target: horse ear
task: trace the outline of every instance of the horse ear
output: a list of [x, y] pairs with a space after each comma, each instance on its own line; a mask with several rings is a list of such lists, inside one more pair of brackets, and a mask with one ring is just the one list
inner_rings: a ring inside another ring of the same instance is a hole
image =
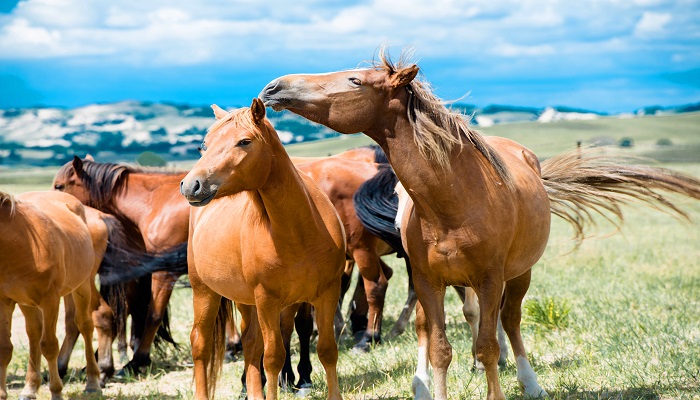
[[221, 109], [218, 105], [215, 104], [211, 105], [211, 107], [214, 112], [216, 119], [220, 119], [224, 117], [229, 114], [225, 111], [226, 110]]
[[72, 164], [74, 169], [76, 173], [79, 173], [83, 171], [83, 162], [78, 156], [74, 156], [74, 158]]
[[85, 158], [86, 161], [93, 161], [94, 163], [94, 158], [89, 154], [87, 154]]
[[257, 126], [264, 120], [266, 114], [266, 110], [264, 104], [260, 98], [254, 98], [250, 107], [251, 113], [254, 121]]
[[394, 73], [390, 78], [390, 82], [393, 87], [396, 88], [404, 86], [410, 83], [416, 76], [420, 68], [417, 65], [413, 64]]

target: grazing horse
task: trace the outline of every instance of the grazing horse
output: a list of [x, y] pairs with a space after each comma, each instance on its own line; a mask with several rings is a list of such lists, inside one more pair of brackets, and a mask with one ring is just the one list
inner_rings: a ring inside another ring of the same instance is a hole
[[202, 157], [181, 183], [181, 192], [194, 207], [191, 212], [188, 254], [189, 275], [194, 297], [194, 318], [191, 339], [196, 389], [195, 397], [201, 399], [213, 397], [217, 375], [223, 360], [225, 324], [230, 312], [230, 299], [250, 310], [242, 313], [242, 336], [249, 398], [263, 399], [259, 367], [261, 355], [268, 380], [267, 400], [277, 399], [278, 377], [285, 357], [280, 328], [280, 315], [284, 307], [305, 301], [315, 307], [319, 334], [317, 353], [325, 369], [329, 399], [341, 399], [336, 368], [338, 353], [334, 337], [333, 320], [338, 301], [345, 257], [345, 232], [331, 202], [311, 178], [297, 172], [274, 129], [265, 118], [265, 107], [259, 99], [254, 99], [251, 106], [228, 113], [213, 106], [217, 120], [210, 128], [202, 144]]
[[93, 272], [96, 259], [83, 205], [71, 195], [54, 192], [29, 192], [16, 197], [0, 192], [0, 271], [0, 378], [0, 399], [7, 399], [6, 382], [8, 364], [12, 356], [13, 347], [10, 341], [12, 314], [17, 303], [24, 314], [29, 344], [29, 360], [26, 376], [26, 383], [20, 395], [21, 399], [34, 399], [41, 382], [41, 354], [46, 359], [49, 370], [49, 386], [53, 399], [61, 399], [63, 385], [59, 376], [57, 361], [59, 351], [56, 328], [61, 297], [70, 295], [75, 305], [77, 325], [84, 339], [87, 368], [86, 392], [100, 392], [99, 371], [94, 355], [92, 345], [93, 325], [91, 317], [91, 292], [94, 288]]
[[504, 329], [510, 340], [516, 360], [517, 376], [526, 396], [546, 396], [528, 360], [520, 332], [521, 304], [530, 284], [531, 268], [543, 253], [549, 236], [551, 212], [573, 224], [578, 236], [582, 236], [583, 225], [594, 212], [605, 210], [622, 219], [619, 206], [627, 199], [648, 201], [672, 211], [681, 211], [654, 190], [659, 188], [700, 199], [700, 180], [665, 170], [619, 165], [615, 161], [564, 155], [559, 160], [542, 166], [532, 151], [513, 141], [496, 137], [484, 137], [469, 127], [463, 115], [452, 112], [431, 91], [428, 83], [415, 79], [420, 69], [414, 64], [392, 63], [382, 50], [379, 62], [369, 68], [314, 75], [289, 75], [273, 80], [260, 92], [260, 98], [275, 110], [286, 109], [342, 133], [363, 132], [381, 146], [412, 201], [402, 220], [402, 238], [413, 268], [412, 274], [418, 301], [416, 323], [419, 348], [418, 368], [412, 387], [416, 398], [430, 399], [428, 359], [434, 370], [435, 399], [447, 399], [446, 376], [452, 357], [452, 348], [445, 335], [444, 297], [446, 285], [470, 286], [477, 293], [480, 307], [476, 355], [485, 367], [489, 399], [505, 399], [498, 378], [499, 347], [496, 334], [499, 309]]
[[[115, 216], [123, 226], [128, 237], [135, 243], [141, 243], [149, 254], [159, 254], [169, 251], [182, 253], [182, 270], [186, 271], [184, 252], [189, 218], [189, 206], [178, 193], [179, 182], [186, 174], [145, 170], [118, 164], [98, 163], [88, 157], [85, 161], [75, 157], [73, 161], [66, 164], [56, 174], [53, 184], [54, 189], [74, 195], [84, 204]], [[150, 350], [157, 334], [165, 341], [175, 344], [169, 332], [167, 321], [167, 306], [179, 273], [162, 271], [153, 273], [152, 278], [148, 311], [145, 321], [139, 321], [133, 314], [141, 312], [135, 307], [128, 307], [134, 321], [132, 325], [132, 345], [135, 345], [133, 359], [123, 368], [133, 373], [150, 364]], [[146, 306], [142, 302], [138, 307]]]

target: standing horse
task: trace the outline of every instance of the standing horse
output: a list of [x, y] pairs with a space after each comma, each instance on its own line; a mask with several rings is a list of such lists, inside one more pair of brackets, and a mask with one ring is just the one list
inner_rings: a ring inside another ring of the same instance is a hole
[[382, 50], [379, 63], [369, 68], [314, 75], [288, 75], [270, 82], [259, 95], [265, 104], [277, 110], [286, 109], [342, 133], [364, 132], [383, 148], [399, 179], [408, 191], [413, 203], [406, 211], [402, 224], [402, 238], [412, 264], [415, 289], [419, 301], [416, 320], [419, 348], [418, 369], [412, 385], [416, 398], [430, 398], [428, 360], [434, 369], [435, 398], [447, 399], [446, 377], [453, 351], [445, 335], [444, 297], [446, 285], [471, 286], [479, 297], [480, 320], [475, 354], [485, 367], [489, 399], [505, 399], [498, 380], [499, 347], [496, 332], [499, 309], [503, 326], [510, 340], [516, 360], [517, 376], [526, 396], [545, 395], [528, 360], [520, 332], [521, 302], [529, 287], [532, 267], [544, 251], [548, 239], [552, 212], [573, 223], [579, 235], [591, 211], [609, 210], [622, 219], [619, 206], [627, 198], [644, 200], [677, 209], [653, 189], [665, 189], [700, 199], [700, 180], [663, 170], [629, 166], [621, 167], [610, 161], [598, 162], [564, 155], [562, 162], [548, 164], [541, 175], [539, 161], [531, 151], [511, 140], [495, 137], [486, 138], [469, 128], [464, 117], [447, 109], [442, 101], [433, 95], [428, 84], [415, 79], [419, 69], [415, 64], [391, 63]]
[[[241, 305], [255, 305], [255, 311], [242, 313], [242, 336], [249, 398], [263, 399], [258, 362], [263, 355], [264, 368], [268, 379], [267, 400], [277, 399], [278, 376], [284, 361], [284, 351], [280, 330], [280, 313], [286, 306], [306, 301], [315, 307], [319, 334], [317, 352], [326, 372], [329, 399], [341, 399], [336, 367], [338, 353], [333, 330], [333, 318], [338, 301], [345, 254], [345, 236], [341, 222], [328, 198], [311, 178], [297, 172], [272, 126], [265, 118], [265, 107], [259, 99], [254, 99], [250, 109], [241, 109], [228, 113], [214, 106], [217, 122], [211, 127], [202, 144], [202, 157], [181, 183], [181, 192], [194, 207], [191, 214], [188, 255], [189, 275], [194, 297], [194, 320], [191, 336], [197, 399], [213, 397], [217, 375], [223, 358], [223, 333], [231, 299]], [[262, 334], [261, 343], [257, 327]]]
[[[179, 182], [186, 174], [143, 170], [123, 165], [107, 163], [98, 163], [89, 158], [85, 160], [75, 157], [73, 161], [65, 165], [56, 174], [53, 185], [54, 189], [72, 194], [85, 204], [115, 216], [123, 225], [127, 235], [132, 241], [143, 243], [146, 251], [152, 254], [160, 254], [170, 251], [182, 254], [182, 271], [186, 270], [184, 253], [186, 248], [183, 244], [187, 239], [189, 212], [189, 206], [178, 193]], [[150, 350], [157, 334], [167, 342], [175, 344], [169, 332], [167, 321], [167, 306], [175, 283], [180, 274], [172, 272], [157, 272], [152, 275], [149, 306], [146, 320], [140, 322], [135, 320], [132, 324], [132, 345], [135, 345], [133, 359], [123, 368], [136, 374], [144, 367], [150, 364]], [[132, 314], [141, 312], [135, 307], [128, 307]]]
[[71, 295], [75, 305], [77, 324], [85, 342], [85, 352], [87, 367], [87, 377], [86, 392], [100, 392], [98, 367], [94, 356], [92, 344], [93, 326], [90, 313], [91, 292], [93, 288], [95, 253], [82, 204], [72, 196], [63, 193], [49, 192], [29, 192], [16, 197], [0, 192], [0, 271], [0, 376], [0, 399], [7, 399], [6, 382], [8, 364], [12, 356], [13, 347], [10, 340], [13, 307], [18, 304], [24, 315], [29, 343], [29, 363], [27, 368], [26, 383], [20, 395], [22, 399], [34, 399], [41, 382], [41, 354], [46, 358], [49, 370], [49, 386], [53, 399], [61, 399], [62, 384], [58, 371], [57, 359], [59, 351], [56, 328], [61, 297]]

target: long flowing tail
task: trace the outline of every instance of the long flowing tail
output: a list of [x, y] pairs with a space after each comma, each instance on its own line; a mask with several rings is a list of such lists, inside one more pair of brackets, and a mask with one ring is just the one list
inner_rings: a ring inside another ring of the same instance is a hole
[[625, 204], [640, 203], [684, 219], [689, 219], [689, 215], [671, 199], [663, 196], [663, 192], [681, 195], [700, 200], [700, 180], [689, 175], [663, 168], [628, 164], [640, 159], [635, 157], [614, 155], [594, 154], [592, 149], [567, 151], [541, 163], [542, 180], [550, 200], [552, 213], [560, 217], [571, 224], [575, 231], [575, 239], [579, 242], [584, 239], [584, 231], [587, 226], [596, 224], [592, 217], [597, 214], [611, 222], [616, 228], [620, 228], [625, 220], [620, 206]]
[[389, 164], [380, 164], [377, 174], [362, 184], [353, 197], [354, 204], [357, 217], [367, 230], [387, 243], [401, 256], [406, 256], [402, 245], [400, 233], [395, 227], [395, 220], [398, 208], [398, 198], [394, 192], [398, 179]]
[[100, 282], [103, 284], [114, 284], [120, 282], [130, 281], [154, 272], [163, 271], [174, 273], [180, 275], [187, 273], [187, 241], [165, 251], [154, 254], [138, 253], [129, 250], [121, 249], [115, 249], [115, 256], [110, 258], [109, 262], [103, 264], [100, 271]]

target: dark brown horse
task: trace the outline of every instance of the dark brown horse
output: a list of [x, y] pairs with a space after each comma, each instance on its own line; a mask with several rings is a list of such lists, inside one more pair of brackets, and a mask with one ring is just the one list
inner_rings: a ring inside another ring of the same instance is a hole
[[[179, 182], [186, 174], [144, 170], [118, 164], [98, 163], [89, 159], [83, 160], [76, 157], [72, 162], [65, 165], [54, 177], [54, 189], [72, 194], [85, 204], [115, 216], [121, 222], [130, 238], [141, 242], [148, 253], [159, 254], [170, 251], [182, 253], [182, 270], [187, 271], [184, 257], [189, 215], [189, 206], [178, 192]], [[150, 350], [158, 332], [167, 341], [174, 344], [166, 325], [159, 330], [167, 313], [167, 306], [174, 285], [179, 275], [172, 272], [155, 272], [152, 278], [148, 312], [141, 335], [136, 330], [132, 336], [132, 344], [135, 348], [133, 358], [124, 368], [138, 374], [140, 368], [150, 364]], [[130, 307], [131, 313], [139, 311]]]
[[326, 373], [329, 399], [341, 399], [336, 369], [337, 353], [333, 329], [333, 318], [338, 301], [345, 254], [345, 236], [341, 222], [328, 198], [311, 178], [297, 172], [273, 128], [265, 118], [265, 108], [259, 99], [254, 99], [250, 109], [241, 109], [228, 113], [214, 106], [218, 121], [211, 127], [202, 144], [202, 157], [181, 183], [181, 192], [193, 206], [201, 207], [192, 210], [188, 253], [189, 275], [194, 297], [194, 320], [191, 337], [197, 399], [213, 397], [217, 374], [223, 358], [225, 322], [229, 315], [228, 306], [220, 307], [223, 298], [230, 299], [240, 305], [249, 305], [242, 312], [242, 334], [249, 398], [263, 399], [258, 367], [264, 348], [264, 368], [268, 378], [267, 399], [276, 400], [278, 375], [284, 362], [284, 349], [280, 329], [280, 314], [286, 306], [307, 301], [315, 307], [319, 334], [317, 351]]
[[452, 349], [445, 335], [444, 298], [446, 285], [471, 286], [479, 296], [480, 318], [475, 354], [485, 367], [489, 399], [505, 399], [498, 380], [499, 347], [496, 335], [499, 312], [515, 354], [518, 379], [526, 395], [535, 397], [545, 395], [528, 360], [520, 332], [521, 302], [529, 287], [532, 267], [544, 251], [548, 239], [552, 212], [572, 223], [580, 235], [592, 212], [607, 210], [622, 219], [619, 205], [630, 199], [641, 199], [678, 212], [676, 207], [654, 190], [663, 189], [700, 199], [700, 183], [697, 179], [662, 169], [621, 165], [617, 159], [583, 157], [576, 153], [564, 155], [543, 165], [541, 174], [539, 160], [530, 150], [508, 139], [482, 136], [467, 126], [467, 119], [445, 108], [444, 103], [432, 94], [427, 83], [415, 79], [419, 69], [415, 64], [393, 64], [382, 52], [380, 62], [370, 68], [315, 75], [289, 75], [274, 80], [264, 88], [260, 95], [267, 105], [277, 109], [286, 109], [342, 133], [364, 132], [381, 146], [412, 200], [402, 220], [402, 237], [413, 267], [413, 279], [419, 302], [416, 323], [419, 345], [418, 369], [413, 384], [415, 398], [430, 399], [428, 359], [434, 370], [435, 398], [447, 399], [447, 370], [452, 358]]
[[94, 243], [87, 225], [84, 206], [76, 199], [64, 193], [48, 192], [29, 192], [16, 197], [0, 192], [0, 271], [0, 376], [0, 398], [7, 399], [6, 385], [7, 369], [13, 350], [10, 337], [13, 310], [17, 304], [24, 315], [29, 344], [29, 359], [26, 376], [26, 383], [20, 395], [21, 399], [34, 399], [41, 383], [41, 355], [46, 359], [49, 371], [49, 387], [54, 400], [61, 399], [63, 385], [59, 376], [57, 362], [59, 351], [56, 328], [61, 297], [71, 296], [75, 306], [75, 312], [78, 328], [84, 339], [87, 368], [86, 392], [100, 392], [98, 367], [94, 357], [92, 344], [93, 326], [91, 316], [91, 294], [94, 290], [94, 266], [101, 255], [95, 256], [95, 248], [101, 253], [106, 246], [106, 232], [94, 232], [97, 239]]

